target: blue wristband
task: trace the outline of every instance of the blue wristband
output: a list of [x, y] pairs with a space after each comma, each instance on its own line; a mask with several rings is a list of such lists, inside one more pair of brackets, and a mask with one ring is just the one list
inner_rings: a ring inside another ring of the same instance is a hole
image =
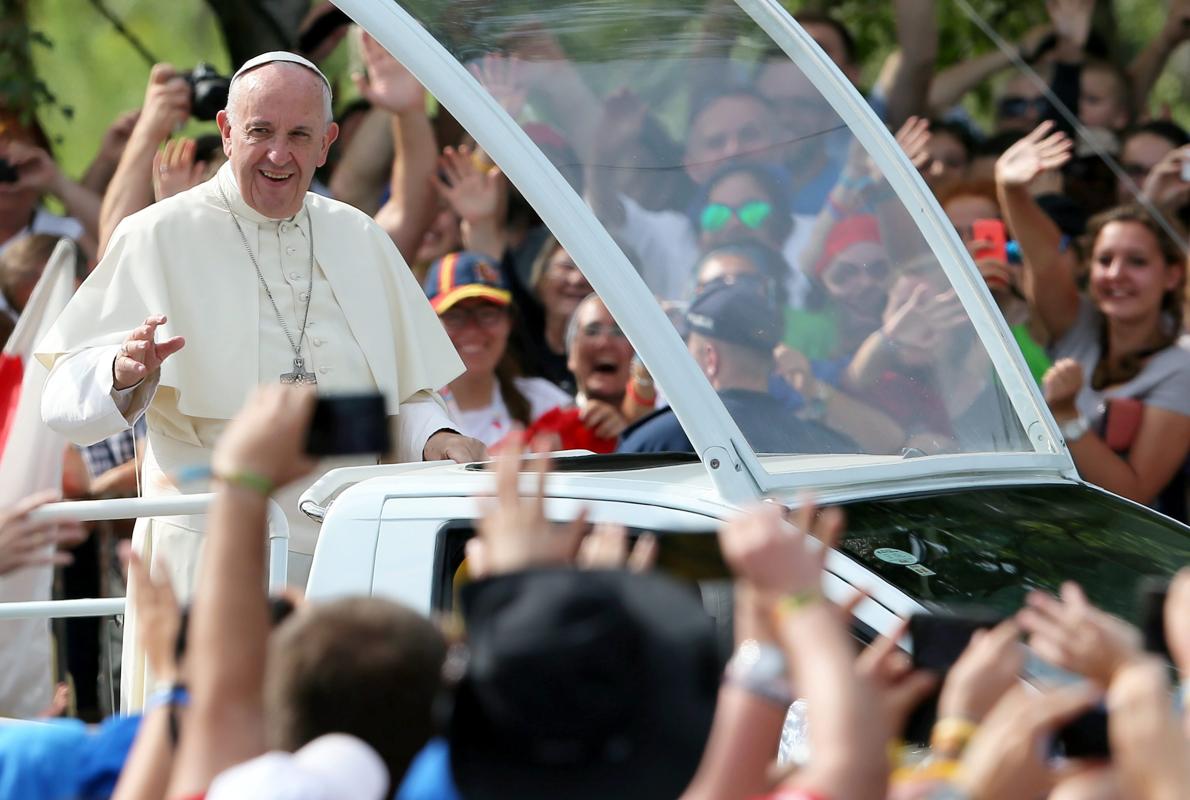
[[147, 713], [157, 708], [165, 706], [173, 708], [188, 706], [190, 698], [187, 687], [183, 684], [175, 683], [156, 691], [147, 698], [145, 705], [145, 712]]

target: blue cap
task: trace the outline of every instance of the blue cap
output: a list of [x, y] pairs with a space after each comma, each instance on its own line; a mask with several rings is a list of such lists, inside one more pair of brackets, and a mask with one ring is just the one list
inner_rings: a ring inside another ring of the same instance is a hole
[[750, 275], [724, 276], [706, 284], [695, 297], [686, 313], [687, 330], [715, 339], [767, 352], [772, 350], [782, 339], [783, 316], [771, 297], [771, 283], [760, 276]]

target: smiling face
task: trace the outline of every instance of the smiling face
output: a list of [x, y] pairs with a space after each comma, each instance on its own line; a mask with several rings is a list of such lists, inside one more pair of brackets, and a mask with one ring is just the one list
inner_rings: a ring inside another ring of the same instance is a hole
[[768, 107], [757, 97], [742, 94], [724, 96], [712, 101], [693, 118], [686, 145], [685, 160], [687, 172], [696, 183], [703, 184], [731, 158], [757, 162], [771, 157], [769, 150], [774, 143], [774, 118]]
[[592, 295], [576, 309], [574, 340], [570, 343], [567, 366], [575, 376], [579, 390], [589, 398], [598, 399], [617, 405], [623, 400], [630, 374], [631, 362], [634, 350], [598, 296]]
[[471, 298], [458, 301], [439, 316], [447, 333], [469, 373], [478, 374], [493, 374], [506, 349], [512, 325], [511, 317], [507, 307], [481, 298]]
[[568, 319], [581, 301], [593, 291], [591, 286], [565, 250], [559, 247], [552, 254], [547, 261], [536, 288], [541, 302], [549, 315]]
[[328, 150], [338, 133], [337, 125], [327, 119], [321, 78], [298, 64], [275, 62], [260, 67], [240, 77], [230, 100], [231, 107], [217, 115], [225, 152], [231, 164], [241, 195], [246, 203], [264, 216], [274, 219], [289, 218], [300, 210], [316, 168], [325, 162]]
[[1180, 286], [1183, 270], [1181, 265], [1167, 263], [1155, 235], [1142, 223], [1131, 221], [1114, 221], [1105, 225], [1096, 238], [1092, 249], [1089, 287], [1092, 298], [1109, 322], [1128, 323], [1154, 318], [1160, 311], [1164, 295]]
[[887, 301], [891, 272], [887, 254], [882, 246], [873, 242], [862, 241], [851, 245], [839, 252], [822, 273], [822, 283], [842, 313], [849, 327], [872, 328], [878, 327]]
[[[707, 205], [720, 204], [730, 209], [731, 213], [723, 225], [713, 230], [703, 229], [700, 234], [700, 244], [705, 251], [725, 243], [748, 239], [756, 240], [775, 250], [780, 250], [783, 244], [773, 209], [773, 201], [764, 185], [754, 176], [745, 172], [736, 172], [728, 175], [717, 181], [708, 194]], [[740, 210], [748, 204], [757, 202], [767, 204], [771, 210], [758, 227], [750, 227], [740, 218]]]

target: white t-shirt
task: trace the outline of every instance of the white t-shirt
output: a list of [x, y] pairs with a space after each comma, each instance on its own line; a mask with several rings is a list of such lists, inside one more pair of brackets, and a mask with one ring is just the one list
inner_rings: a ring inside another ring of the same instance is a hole
[[[514, 423], [500, 393], [498, 384], [494, 384], [491, 401], [485, 408], [462, 411], [446, 388], [441, 392], [460, 433], [480, 440], [487, 446], [491, 446], [502, 439], [512, 430]], [[530, 425], [550, 410], [555, 408], [573, 405], [575, 399], [547, 379], [532, 377], [521, 377], [514, 379], [515, 386], [530, 403]]]

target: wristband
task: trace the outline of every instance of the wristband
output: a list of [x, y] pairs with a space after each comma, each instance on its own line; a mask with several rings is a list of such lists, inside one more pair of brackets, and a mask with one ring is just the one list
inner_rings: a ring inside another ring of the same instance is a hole
[[820, 592], [815, 590], [786, 594], [779, 598], [774, 605], [773, 612], [774, 619], [779, 623], [790, 615], [804, 609], [815, 605], [823, 599]]
[[637, 390], [636, 379], [628, 381], [626, 388], [626, 396], [639, 405], [652, 408], [656, 402], [656, 395], [654, 391], [654, 398], [647, 400], [641, 397]]
[[275, 488], [274, 482], [259, 473], [248, 470], [237, 470], [232, 472], [217, 472], [212, 474], [214, 478], [228, 485], [241, 487], [257, 493], [266, 498], [270, 497]]
[[154, 691], [147, 699], [145, 703], [145, 713], [160, 707], [167, 706], [171, 708], [184, 707], [188, 706], [190, 698], [187, 687], [181, 683], [171, 682]]
[[786, 660], [780, 648], [771, 643], [749, 639], [741, 643], [725, 669], [724, 679], [726, 683], [740, 688], [786, 710], [794, 701], [788, 685]]
[[978, 729], [978, 724], [964, 717], [952, 717], [939, 718], [931, 730], [930, 745], [933, 750], [952, 755], [960, 754]]

